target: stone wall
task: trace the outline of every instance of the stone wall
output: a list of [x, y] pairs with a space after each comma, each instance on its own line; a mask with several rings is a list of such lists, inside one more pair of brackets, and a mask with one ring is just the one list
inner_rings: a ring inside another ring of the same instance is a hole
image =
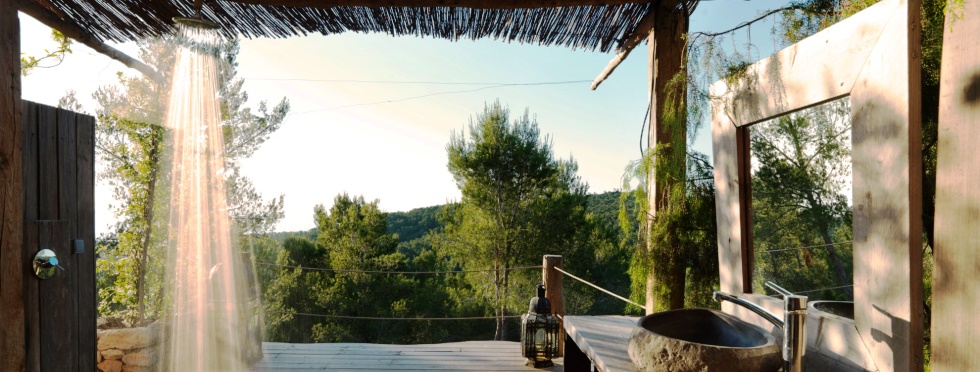
[[152, 325], [144, 327], [98, 330], [97, 335], [98, 339], [97, 354], [97, 366], [99, 371], [108, 372], [151, 372], [156, 370], [160, 344], [159, 327]]

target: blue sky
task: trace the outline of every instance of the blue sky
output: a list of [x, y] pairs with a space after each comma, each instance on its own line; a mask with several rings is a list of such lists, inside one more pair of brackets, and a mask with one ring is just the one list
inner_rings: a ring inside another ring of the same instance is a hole
[[[330, 203], [340, 191], [379, 200], [382, 210], [401, 211], [458, 200], [459, 194], [446, 167], [445, 145], [452, 130], [462, 131], [485, 104], [499, 99], [516, 117], [527, 108], [536, 117], [542, 133], [550, 135], [557, 157], [574, 157], [592, 193], [619, 189], [624, 166], [639, 155], [640, 130], [647, 104], [647, 45], [641, 45], [596, 92], [589, 90], [589, 83], [512, 86], [466, 92], [486, 85], [392, 84], [396, 81], [516, 83], [592, 81], [613, 57], [609, 54], [560, 47], [507, 43], [490, 39], [457, 41], [378, 34], [346, 34], [278, 39], [242, 40], [239, 71], [253, 106], [263, 99], [275, 104], [283, 97], [289, 98], [293, 111], [281, 127], [242, 168], [267, 198], [285, 194], [286, 216], [277, 229], [287, 231], [312, 228], [313, 205]], [[92, 110], [91, 94], [99, 85], [114, 84], [116, 72], [137, 73], [81, 45], [76, 45], [72, 54], [59, 66], [37, 70], [23, 80], [23, 99], [54, 105], [67, 89], [75, 89], [88, 110]], [[704, 1], [692, 17], [690, 31], [722, 31], [768, 10], [785, 5], [786, 1], [714, 1]], [[36, 55], [53, 46], [47, 28], [22, 13], [22, 52]], [[97, 190], [97, 229], [101, 232], [112, 222], [110, 190], [101, 186]], [[770, 20], [753, 25], [752, 38], [760, 58], [773, 53], [769, 32]], [[710, 133], [705, 125], [693, 149], [710, 154]], [[361, 80], [384, 81], [389, 83], [332, 83], [287, 79]], [[431, 94], [436, 95], [397, 102], [337, 108], [342, 106], [402, 99]], [[745, 46], [746, 31], [736, 33], [733, 46]], [[129, 42], [116, 47], [134, 56], [137, 48]]]

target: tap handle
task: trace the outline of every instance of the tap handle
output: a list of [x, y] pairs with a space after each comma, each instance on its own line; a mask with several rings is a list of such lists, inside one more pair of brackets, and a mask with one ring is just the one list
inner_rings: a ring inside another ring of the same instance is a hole
[[790, 296], [794, 295], [793, 293], [785, 289], [771, 281], [766, 281], [768, 282], [765, 282], [766, 287], [768, 287], [784, 296]]

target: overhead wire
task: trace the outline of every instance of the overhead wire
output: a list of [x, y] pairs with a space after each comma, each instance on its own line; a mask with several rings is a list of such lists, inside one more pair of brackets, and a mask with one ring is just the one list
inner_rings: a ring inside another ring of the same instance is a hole
[[760, 253], [766, 253], [799, 250], [826, 247], [849, 244], [854, 242], [852, 241], [844, 241], [840, 242], [825, 244], [815, 245], [802, 247], [792, 248], [777, 249], [761, 251]]
[[564, 85], [591, 82], [591, 80], [576, 80], [572, 81], [559, 81], [545, 82], [523, 83], [507, 83], [487, 86], [471, 89], [438, 92], [396, 99], [377, 101], [344, 105], [328, 108], [310, 110], [293, 113], [292, 115], [299, 115], [317, 112], [328, 111], [332, 111], [345, 108], [393, 103], [429, 97], [433, 96], [474, 92], [479, 91], [498, 88], [520, 86]]
[[411, 85], [509, 85], [532, 84], [536, 84], [537, 82], [478, 82], [454, 81], [429, 81], [421, 80], [417, 81], [409, 80], [379, 80], [357, 79], [320, 79], [298, 78], [282, 78], [244, 77], [243, 80], [252, 81], [289, 81], [306, 82], [327, 83], [350, 84], [388, 84]]
[[507, 271], [534, 269], [541, 269], [543, 266], [526, 266], [506, 268], [496, 269], [474, 270], [456, 270], [434, 271], [395, 271], [373, 270], [351, 270], [324, 268], [306, 267], [300, 265], [294, 266], [277, 264], [268, 262], [256, 261], [257, 265], [295, 269], [325, 272], [354, 273], [375, 274], [396, 274], [413, 275], [436, 274], [448, 274], [467, 273], [484, 272]]
[[296, 315], [309, 316], [327, 318], [347, 319], [368, 320], [404, 320], [427, 321], [465, 320], [481, 320], [507, 318], [519, 318], [523, 315], [486, 316], [480, 317], [393, 317], [354, 316], [323, 314], [318, 314], [295, 312], [272, 310], [266, 310], [267, 313], [274, 313]]
[[796, 294], [800, 294], [816, 292], [827, 290], [841, 289], [851, 287], [853, 287], [853, 285], [844, 285], [842, 286], [832, 287], [816, 289], [812, 290], [800, 291], [794, 291], [791, 293]]

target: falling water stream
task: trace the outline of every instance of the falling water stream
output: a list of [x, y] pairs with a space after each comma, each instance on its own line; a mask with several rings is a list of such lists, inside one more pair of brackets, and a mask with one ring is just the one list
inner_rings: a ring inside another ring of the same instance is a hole
[[246, 290], [241, 261], [232, 240], [226, 193], [224, 170], [224, 148], [219, 97], [219, 59], [217, 51], [222, 40], [214, 31], [178, 25], [178, 48], [172, 78], [172, 89], [165, 124], [171, 134], [172, 165], [169, 214], [167, 282], [172, 309], [164, 331], [166, 343], [161, 360], [164, 371], [237, 371], [245, 369], [244, 357]]

